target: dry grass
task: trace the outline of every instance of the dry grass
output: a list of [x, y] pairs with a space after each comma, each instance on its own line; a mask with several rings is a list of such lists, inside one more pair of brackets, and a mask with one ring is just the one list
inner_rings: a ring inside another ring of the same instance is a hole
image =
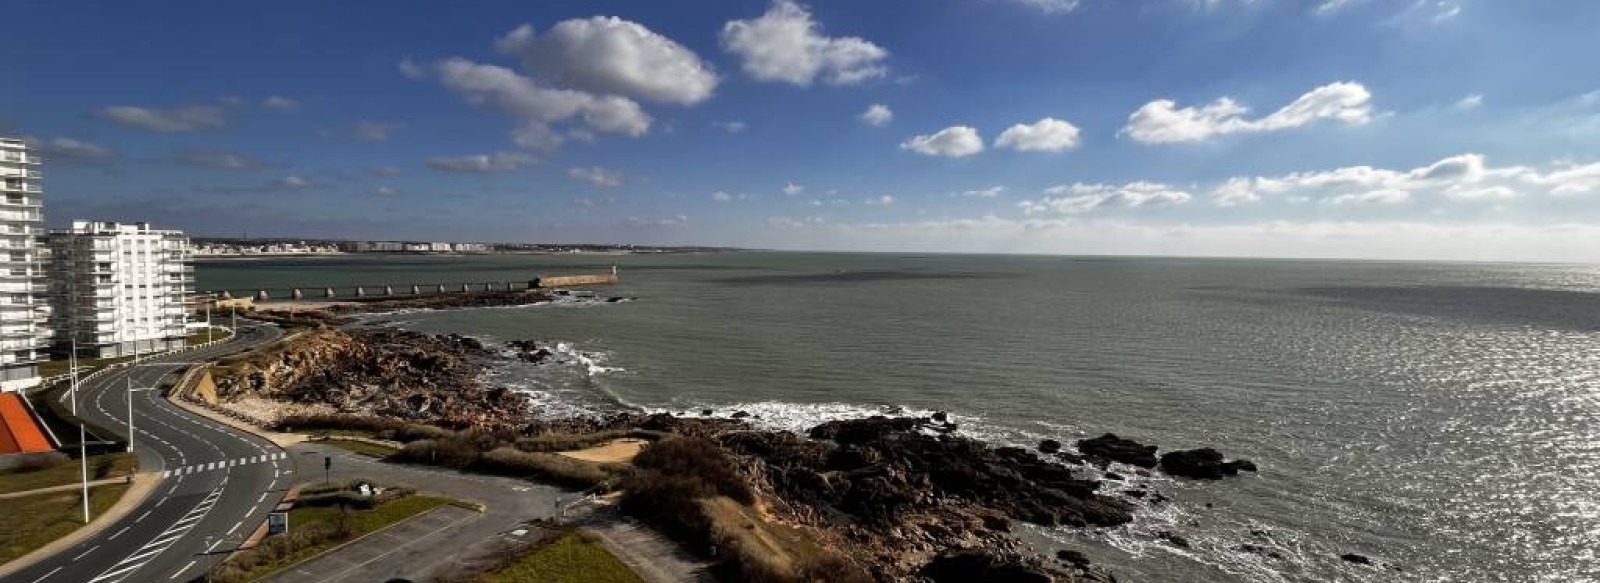
[[[74, 531], [83, 526], [81, 511], [81, 497], [77, 491], [35, 495], [7, 501], [8, 508], [3, 528], [0, 528], [0, 563], [9, 562]], [[90, 489], [91, 516], [100, 516], [118, 501], [128, 489], [128, 485], [116, 484]]]
[[573, 531], [553, 537], [546, 542], [532, 548], [525, 554], [490, 572], [477, 576], [474, 583], [644, 583], [644, 581], [613, 555], [599, 542], [578, 531]]
[[[38, 469], [19, 469], [0, 471], [0, 493], [20, 492], [35, 489], [79, 483], [82, 470], [79, 463], [73, 459], [65, 462]], [[132, 475], [137, 469], [137, 457], [128, 453], [116, 453], [89, 457], [88, 471], [90, 480], [97, 480]]]

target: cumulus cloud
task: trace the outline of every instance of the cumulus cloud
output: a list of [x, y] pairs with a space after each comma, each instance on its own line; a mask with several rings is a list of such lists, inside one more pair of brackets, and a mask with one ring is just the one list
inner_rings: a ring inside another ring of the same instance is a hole
[[568, 176], [575, 181], [585, 182], [595, 186], [608, 188], [620, 186], [623, 182], [623, 177], [621, 173], [598, 166], [574, 167], [568, 169]]
[[356, 123], [350, 132], [355, 138], [368, 141], [386, 141], [399, 129], [405, 124], [389, 123], [367, 120], [363, 120]]
[[543, 34], [537, 34], [531, 25], [522, 25], [498, 40], [496, 46], [504, 53], [518, 57], [529, 70], [559, 85], [595, 93], [619, 95], [652, 102], [691, 105], [710, 98], [719, 80], [708, 65], [686, 47], [639, 24], [616, 17], [595, 16], [590, 18], [561, 21]]
[[860, 115], [860, 119], [869, 125], [876, 127], [883, 127], [892, 122], [894, 116], [892, 110], [887, 106], [883, 104], [872, 104]]
[[809, 85], [819, 78], [825, 83], [836, 85], [850, 85], [885, 76], [889, 70], [883, 63], [889, 53], [880, 46], [858, 37], [828, 37], [805, 6], [788, 0], [775, 0], [766, 13], [756, 19], [728, 21], [724, 26], [719, 38], [724, 49], [740, 58], [742, 68], [747, 75], [761, 81], [781, 82], [804, 86]]
[[716, 191], [711, 194], [710, 197], [713, 201], [722, 202], [743, 201], [749, 199], [748, 195], [744, 193], [731, 193], [724, 191]]
[[387, 186], [378, 186], [369, 191], [370, 194], [377, 196], [392, 196], [400, 193], [397, 189]]
[[1012, 0], [1017, 3], [1032, 8], [1036, 9], [1046, 14], [1060, 14], [1073, 11], [1079, 6], [1079, 0]]
[[733, 121], [715, 121], [711, 123], [713, 127], [731, 134], [743, 133], [749, 126], [744, 122], [735, 120]]
[[865, 204], [875, 206], [883, 206], [885, 207], [894, 205], [897, 201], [895, 197], [886, 194], [876, 197], [867, 199], [862, 202]]
[[955, 193], [952, 195], [957, 196], [975, 198], [996, 198], [1005, 191], [1005, 187], [997, 185], [989, 188], [969, 190]]
[[1452, 107], [1459, 111], [1469, 111], [1481, 107], [1484, 101], [1484, 95], [1476, 93], [1465, 96], [1456, 102]]
[[575, 90], [542, 87], [532, 79], [507, 68], [477, 63], [461, 58], [452, 58], [438, 62], [432, 71], [445, 87], [462, 95], [471, 104], [523, 120], [513, 137], [518, 144], [547, 150], [559, 144], [548, 124], [579, 119], [593, 131], [639, 136], [648, 133], [652, 120], [637, 103], [625, 97], [614, 95], [597, 95]]
[[1060, 152], [1076, 147], [1079, 142], [1079, 129], [1071, 123], [1062, 120], [1046, 117], [1032, 124], [1016, 124], [1002, 132], [995, 142], [995, 148], [1008, 148], [1020, 151]]
[[1017, 206], [1028, 215], [1048, 213], [1063, 214], [1079, 214], [1110, 206], [1134, 207], [1176, 205], [1188, 203], [1193, 197], [1190, 193], [1165, 184], [1140, 181], [1120, 185], [1079, 183], [1052, 187], [1044, 191], [1045, 197], [1019, 202]]
[[768, 217], [764, 222], [769, 226], [782, 229], [795, 229], [809, 226], [825, 224], [827, 221], [823, 217], [813, 216], [792, 217], [786, 216]]
[[126, 127], [161, 133], [181, 133], [218, 128], [226, 124], [226, 119], [222, 107], [206, 105], [186, 105], [170, 108], [160, 108], [133, 106], [110, 106], [99, 109], [95, 112], [98, 117]]
[[1353, 166], [1267, 177], [1234, 177], [1212, 189], [1212, 201], [1221, 206], [1234, 206], [1260, 202], [1270, 197], [1318, 200], [1331, 204], [1401, 204], [1425, 197], [1459, 202], [1504, 201], [1527, 195], [1568, 196], [1600, 192], [1600, 162], [1584, 165], [1562, 165], [1544, 171], [1524, 166], [1491, 167], [1482, 154], [1468, 153], [1444, 158], [1428, 165], [1409, 169], [1388, 169], [1369, 166]]
[[1201, 141], [1226, 134], [1269, 132], [1301, 127], [1320, 120], [1331, 120], [1349, 125], [1362, 125], [1371, 120], [1371, 93], [1362, 84], [1351, 82], [1336, 82], [1316, 88], [1269, 115], [1255, 119], [1246, 118], [1249, 109], [1226, 96], [1206, 105], [1179, 108], [1172, 99], [1160, 99], [1146, 104], [1133, 113], [1120, 133], [1141, 142], [1160, 143]]
[[785, 196], [795, 196], [801, 193], [805, 189], [802, 185], [792, 182], [788, 182], [782, 190], [782, 191]]
[[180, 164], [197, 167], [224, 170], [256, 170], [273, 166], [260, 158], [246, 154], [214, 149], [179, 149], [174, 155], [173, 159]]
[[320, 189], [325, 186], [320, 182], [300, 175], [288, 175], [262, 184], [239, 186], [212, 186], [196, 187], [197, 191], [216, 194], [240, 194], [300, 192]]
[[925, 155], [958, 158], [972, 155], [982, 152], [984, 148], [984, 142], [976, 129], [969, 126], [950, 126], [930, 135], [917, 135], [902, 143], [901, 148]]
[[538, 162], [531, 156], [517, 152], [499, 152], [492, 154], [482, 154], [451, 157], [433, 157], [425, 161], [427, 166], [436, 170], [463, 173], [485, 173], [517, 170]]
[[268, 97], [263, 100], [262, 105], [264, 108], [277, 111], [290, 111], [298, 109], [300, 105], [298, 101], [285, 97], [273, 95]]
[[28, 139], [31, 145], [38, 149], [39, 153], [50, 163], [64, 163], [95, 164], [107, 162], [117, 157], [117, 152], [108, 147], [76, 139], [64, 137], [58, 137], [47, 140]]

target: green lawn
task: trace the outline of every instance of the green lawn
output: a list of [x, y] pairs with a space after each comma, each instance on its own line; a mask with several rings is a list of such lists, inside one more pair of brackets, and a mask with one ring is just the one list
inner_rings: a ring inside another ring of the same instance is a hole
[[509, 565], [480, 578], [487, 583], [644, 583], [644, 581], [600, 544], [575, 531], [560, 535], [554, 540], [537, 547], [527, 554]]
[[[348, 510], [354, 528], [350, 538], [330, 540], [296, 549], [278, 556], [251, 556], [266, 550], [267, 544], [236, 555], [223, 565], [212, 573], [216, 581], [256, 581], [312, 558], [357, 538], [442, 505], [456, 503], [451, 499], [431, 496], [413, 495], [386, 503], [370, 510]], [[336, 507], [295, 508], [289, 512], [290, 533], [317, 523], [334, 524], [344, 511]], [[242, 562], [248, 562], [249, 568], [243, 567]]]
[[[0, 528], [0, 563], [9, 562], [72, 532], [82, 526], [81, 499], [77, 491], [37, 495], [5, 501], [8, 509], [4, 521], [4, 528]], [[98, 487], [91, 490], [90, 501], [92, 516], [99, 516], [116, 503], [128, 489], [127, 485], [118, 484]]]
[[333, 438], [321, 442], [351, 451], [358, 454], [381, 459], [397, 453], [398, 449], [383, 445], [368, 442], [353, 440]]
[[[47, 469], [29, 471], [23, 470], [10, 470], [0, 471], [0, 493], [18, 492], [54, 486], [79, 483], [81, 475], [80, 465], [75, 459]], [[95, 480], [128, 475], [137, 470], [137, 460], [134, 455], [127, 453], [117, 453], [90, 457], [88, 471], [90, 480]]]
[[[188, 336], [186, 342], [186, 346], [192, 346], [208, 342], [207, 331], [202, 329]], [[216, 340], [222, 340], [228, 338], [231, 333], [227, 328], [214, 326], [211, 329], [211, 339]]]
[[[133, 357], [118, 357], [114, 358], [77, 358], [77, 363], [80, 368], [80, 377], [88, 374], [103, 367], [122, 362], [131, 361]], [[51, 377], [67, 373], [71, 361], [65, 357], [57, 356], [52, 356], [50, 360], [39, 363], [38, 371], [41, 377]]]

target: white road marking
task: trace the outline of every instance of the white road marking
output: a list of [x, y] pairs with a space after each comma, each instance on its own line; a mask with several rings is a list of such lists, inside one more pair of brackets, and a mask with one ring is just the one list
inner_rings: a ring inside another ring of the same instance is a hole
[[145, 518], [149, 516], [153, 511], [153, 510], [148, 510], [141, 515], [137, 518], [136, 518], [134, 522], [137, 523], [141, 521]]
[[99, 549], [99, 545], [95, 545], [95, 546], [88, 549], [73, 558], [74, 561], [80, 560], [95, 550]]
[[181, 576], [185, 572], [196, 564], [197, 561], [192, 561], [186, 565], [171, 576], [168, 580], [174, 580]]
[[42, 576], [34, 580], [30, 583], [38, 583], [49, 577], [62, 569], [62, 567], [58, 567], [54, 569]]
[[113, 540], [131, 528], [132, 527], [124, 527], [118, 531], [109, 537], [108, 536], [108, 540]]

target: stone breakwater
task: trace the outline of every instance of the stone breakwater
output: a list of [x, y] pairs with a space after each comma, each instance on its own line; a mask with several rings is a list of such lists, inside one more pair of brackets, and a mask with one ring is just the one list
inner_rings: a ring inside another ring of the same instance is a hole
[[1052, 560], [1038, 555], [1012, 535], [1013, 523], [1092, 529], [1125, 525], [1141, 510], [1169, 502], [1151, 487], [1107, 489], [1088, 466], [1128, 465], [1133, 472], [1160, 471], [1187, 478], [1219, 478], [1255, 467], [1208, 449], [1157, 454], [1157, 448], [1111, 435], [1078, 441], [1075, 452], [1051, 439], [1032, 449], [993, 446], [965, 436], [942, 414], [925, 417], [874, 417], [822, 423], [802, 434], [755, 429], [743, 420], [622, 412], [602, 417], [535, 420], [525, 395], [481, 382], [485, 368], [510, 359], [536, 363], [550, 358], [536, 342], [517, 342], [505, 349], [493, 349], [472, 338], [376, 328], [346, 330], [322, 328], [217, 365], [214, 375], [221, 404], [273, 402], [290, 412], [313, 408], [327, 416], [395, 420], [522, 439], [553, 435], [593, 435], [622, 430], [651, 432], [660, 439], [696, 439], [710, 442], [735, 464], [737, 476], [755, 494], [750, 515], [795, 531], [854, 564], [876, 581], [1113, 581], [1112, 575], [1075, 552], [1064, 552]]

